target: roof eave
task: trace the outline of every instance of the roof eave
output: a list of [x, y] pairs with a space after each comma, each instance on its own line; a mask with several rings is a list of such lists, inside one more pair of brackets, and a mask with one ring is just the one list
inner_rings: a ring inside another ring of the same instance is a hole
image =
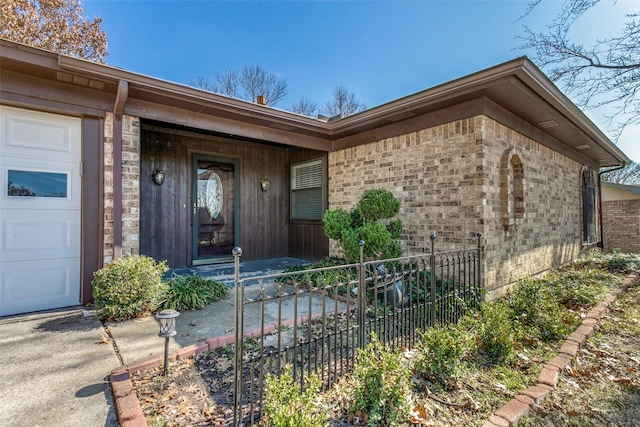
[[92, 77], [110, 82], [114, 88], [123, 80], [128, 83], [129, 93], [151, 102], [174, 103], [203, 117], [216, 116], [256, 125], [263, 128], [272, 127], [280, 131], [303, 136], [316, 146], [326, 143], [328, 148], [333, 141], [368, 130], [375, 129], [418, 116], [427, 112], [455, 104], [461, 100], [481, 93], [484, 89], [494, 87], [516, 79], [542, 103], [548, 105], [611, 157], [607, 160], [592, 158], [595, 164], [602, 166], [628, 165], [632, 161], [578, 108], [526, 57], [521, 57], [416, 93], [334, 122], [327, 122], [281, 110], [235, 99], [188, 86], [151, 77], [110, 66], [47, 51], [8, 41], [0, 40], [4, 56], [30, 61], [44, 68]]
[[326, 133], [326, 124], [320, 120], [271, 107], [267, 107], [199, 89], [193, 87], [123, 70], [115, 67], [63, 55], [58, 55], [58, 66], [64, 70], [90, 74], [105, 79], [109, 79], [115, 82], [122, 80], [127, 81], [132, 91], [136, 90], [152, 94], [160, 94], [170, 98], [187, 100], [199, 104], [205, 104], [218, 109], [229, 111], [248, 117], [261, 117], [267, 120], [315, 131], [315, 132]]

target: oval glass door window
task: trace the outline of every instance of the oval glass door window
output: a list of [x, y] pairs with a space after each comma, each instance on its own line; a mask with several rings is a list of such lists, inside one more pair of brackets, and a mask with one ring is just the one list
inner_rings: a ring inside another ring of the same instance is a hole
[[211, 173], [208, 180], [207, 184], [206, 195], [206, 205], [210, 218], [214, 219], [218, 218], [221, 212], [223, 204], [223, 192], [222, 183], [219, 175], [215, 173]]

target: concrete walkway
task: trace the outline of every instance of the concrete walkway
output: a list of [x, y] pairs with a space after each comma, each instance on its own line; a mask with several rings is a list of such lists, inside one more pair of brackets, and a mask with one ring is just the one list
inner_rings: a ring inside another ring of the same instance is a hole
[[[0, 319], [0, 427], [49, 426], [81, 427], [96, 426], [114, 427], [118, 425], [108, 380], [110, 372], [122, 364], [129, 364], [164, 354], [164, 340], [158, 337], [159, 325], [154, 316], [123, 322], [109, 322], [104, 325], [94, 316], [87, 316], [82, 307]], [[177, 336], [169, 341], [171, 352], [207, 339], [233, 334], [234, 320], [233, 292], [229, 299], [211, 305], [201, 310], [184, 312], [177, 319]], [[274, 273], [286, 265], [298, 264], [303, 261], [288, 258], [262, 262], [246, 262], [241, 265], [242, 274], [252, 277], [258, 274]], [[194, 272], [221, 280], [229, 279], [229, 266], [200, 267]], [[245, 316], [245, 330], [256, 329], [260, 323], [256, 307], [249, 307]], [[265, 307], [265, 324], [275, 323], [277, 307], [273, 304]], [[292, 318], [293, 309], [291, 301], [283, 301], [283, 318]], [[300, 298], [298, 316], [306, 315], [307, 300]], [[312, 301], [312, 310], [317, 313], [320, 301]], [[246, 289], [249, 294], [257, 292], [251, 286]], [[234, 280], [231, 269], [230, 280]]]

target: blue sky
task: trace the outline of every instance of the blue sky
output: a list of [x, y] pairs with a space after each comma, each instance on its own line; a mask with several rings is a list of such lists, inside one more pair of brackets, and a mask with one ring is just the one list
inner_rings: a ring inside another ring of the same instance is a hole
[[[370, 108], [529, 53], [518, 48], [523, 23], [540, 31], [555, 15], [563, 2], [555, 0], [546, 0], [523, 20], [519, 20], [526, 10], [528, 2], [520, 0], [488, 1], [293, 1], [149, 1], [85, 0], [83, 4], [87, 17], [100, 16], [109, 42], [108, 64], [166, 80], [187, 84], [199, 74], [213, 81], [215, 73], [257, 64], [287, 80], [290, 94], [276, 107], [288, 109], [303, 96], [321, 105], [330, 100], [331, 89], [339, 83], [354, 92]], [[614, 8], [609, 4], [587, 17], [577, 32], [578, 38], [602, 37], [622, 26], [625, 11], [640, 10], [636, 0], [621, 0]], [[640, 161], [640, 129], [629, 129], [618, 144], [632, 160]], [[588, 112], [589, 116], [607, 133], [606, 124], [598, 112]]]

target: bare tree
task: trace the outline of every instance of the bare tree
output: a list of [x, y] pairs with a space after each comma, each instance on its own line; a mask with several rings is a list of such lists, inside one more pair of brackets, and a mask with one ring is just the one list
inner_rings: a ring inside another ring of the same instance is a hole
[[257, 65], [250, 65], [243, 68], [240, 73], [238, 81], [241, 86], [251, 100], [255, 100], [259, 96], [264, 96], [266, 99], [266, 105], [274, 105], [286, 97], [288, 90], [288, 85], [285, 80], [279, 78], [274, 74], [266, 71]]
[[[547, 32], [535, 32], [525, 25], [521, 49], [535, 49], [534, 61], [546, 71], [552, 80], [562, 83], [567, 93], [575, 96], [576, 102], [585, 108], [595, 108], [608, 105], [613, 112], [609, 117], [611, 123], [615, 123], [616, 136], [619, 136], [626, 126], [640, 124], [640, 28], [639, 13], [625, 15], [628, 21], [617, 36], [597, 39], [592, 45], [585, 45], [571, 40], [569, 33], [572, 27], [587, 11], [600, 2], [600, 0], [566, 0], [559, 13], [547, 27]], [[525, 17], [542, 1], [536, 0], [529, 3]]]
[[238, 72], [234, 70], [228, 70], [222, 74], [217, 72], [215, 76], [216, 80], [216, 83], [213, 87], [213, 91], [230, 97], [241, 99], [247, 99], [253, 102], [256, 100], [250, 97], [248, 98], [239, 94], [240, 88], [239, 81]]
[[356, 98], [355, 94], [342, 85], [336, 85], [332, 91], [332, 95], [333, 99], [325, 104], [323, 111], [323, 113], [329, 116], [340, 116], [341, 118], [349, 116], [362, 111], [367, 108], [365, 104]]
[[629, 185], [640, 185], [640, 163], [632, 162], [631, 164], [621, 169], [614, 170], [610, 172], [603, 172], [601, 176], [603, 181], [620, 184]]
[[216, 90], [216, 86], [212, 85], [209, 81], [207, 77], [198, 74], [195, 78], [190, 78], [189, 85], [200, 89], [212, 92], [216, 92], [220, 93]]
[[107, 36], [101, 28], [102, 19], [97, 17], [89, 21], [84, 15], [84, 10], [79, 0], [1, 0], [0, 5], [0, 38], [14, 41], [72, 56], [104, 63], [107, 55]]
[[316, 113], [318, 109], [318, 105], [314, 102], [305, 97], [304, 97], [292, 105], [292, 111], [298, 114], [304, 115], [306, 116], [313, 117]]
[[288, 85], [286, 81], [256, 65], [249, 65], [238, 71], [232, 69], [224, 72], [215, 74], [215, 83], [213, 84], [205, 77], [198, 75], [189, 82], [191, 86], [225, 95], [231, 97], [256, 102], [258, 96], [264, 96], [266, 101], [266, 105], [275, 105], [286, 97], [288, 90]]

